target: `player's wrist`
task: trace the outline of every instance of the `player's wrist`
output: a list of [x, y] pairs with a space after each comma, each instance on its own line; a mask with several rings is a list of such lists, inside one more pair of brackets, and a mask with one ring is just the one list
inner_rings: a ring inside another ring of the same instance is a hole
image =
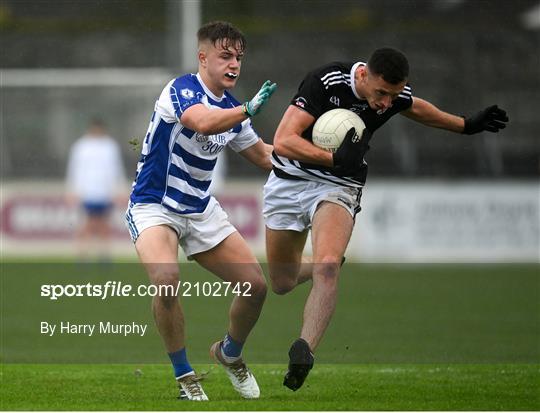
[[249, 108], [249, 102], [246, 102], [241, 105], [242, 110], [243, 114], [248, 118], [254, 116], [250, 113]]
[[461, 133], [466, 135], [470, 135], [476, 133], [475, 129], [479, 129], [478, 128], [477, 124], [476, 126], [474, 120], [469, 117], [462, 116], [463, 120], [463, 129]]

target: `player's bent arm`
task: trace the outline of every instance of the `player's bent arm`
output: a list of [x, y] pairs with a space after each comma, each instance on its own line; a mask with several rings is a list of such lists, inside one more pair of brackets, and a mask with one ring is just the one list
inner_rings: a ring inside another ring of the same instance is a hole
[[444, 129], [458, 133], [462, 133], [464, 129], [464, 118], [442, 111], [428, 101], [415, 97], [414, 96], [412, 106], [407, 110], [400, 113], [411, 119], [427, 126]]
[[204, 135], [208, 135], [225, 132], [244, 121], [248, 117], [244, 112], [242, 106], [226, 109], [209, 109], [202, 104], [195, 104], [184, 111], [180, 117], [180, 122], [186, 127]]
[[276, 154], [290, 159], [333, 167], [333, 162], [332, 153], [317, 147], [302, 137], [302, 132], [312, 125], [315, 119], [310, 113], [291, 105], [286, 111], [278, 127], [274, 137], [274, 150]]
[[272, 170], [271, 155], [274, 146], [264, 143], [260, 138], [257, 143], [244, 150], [239, 153], [248, 160], [257, 166], [265, 170]]

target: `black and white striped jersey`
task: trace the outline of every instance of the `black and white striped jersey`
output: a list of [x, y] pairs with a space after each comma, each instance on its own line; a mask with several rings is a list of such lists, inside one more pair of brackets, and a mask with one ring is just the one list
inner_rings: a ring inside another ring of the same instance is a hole
[[[332, 109], [341, 108], [351, 110], [360, 116], [369, 130], [374, 132], [394, 115], [409, 108], [412, 104], [412, 93], [410, 85], [406, 85], [404, 89], [393, 102], [391, 107], [384, 111], [376, 111], [369, 106], [367, 101], [359, 97], [354, 86], [354, 75], [357, 68], [366, 63], [362, 62], [353, 63], [333, 62], [309, 72], [300, 85], [297, 93], [292, 100], [291, 104], [311, 114], [315, 119], [312, 125], [303, 132], [302, 137], [310, 141], [312, 140], [312, 130], [316, 119], [324, 113]], [[283, 178], [313, 180], [347, 186], [358, 187], [364, 185], [367, 174], [367, 165], [365, 161], [355, 176], [347, 177], [334, 175], [331, 168], [305, 163], [279, 156], [273, 152], [272, 161], [275, 174]]]

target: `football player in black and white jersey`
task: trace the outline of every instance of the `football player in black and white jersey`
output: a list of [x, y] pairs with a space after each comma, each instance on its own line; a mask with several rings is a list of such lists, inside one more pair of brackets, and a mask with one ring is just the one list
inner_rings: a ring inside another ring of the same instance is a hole
[[[272, 289], [278, 294], [285, 294], [301, 283], [313, 279], [312, 287], [305, 306], [300, 338], [293, 343], [289, 351], [289, 368], [283, 384], [293, 390], [300, 388], [313, 365], [315, 351], [329, 323], [335, 307], [340, 266], [352, 232], [356, 213], [360, 210], [360, 198], [367, 174], [367, 167], [364, 156], [373, 133], [393, 116], [399, 113], [422, 124], [458, 133], [473, 134], [484, 131], [497, 132], [505, 127], [508, 120], [506, 113], [494, 104], [471, 117], [465, 118], [442, 111], [427, 101], [414, 96], [408, 81], [409, 67], [407, 59], [400, 51], [389, 48], [375, 50], [367, 63], [332, 63], [314, 70], [305, 77], [279, 125], [274, 138], [273, 169], [264, 188], [264, 207], [267, 253]], [[311, 133], [316, 119], [325, 112], [337, 108], [348, 109], [358, 114], [367, 126], [360, 136], [352, 128], [338, 149], [332, 153], [317, 147], [311, 143]], [[312, 233], [313, 258], [302, 257], [309, 229]]]

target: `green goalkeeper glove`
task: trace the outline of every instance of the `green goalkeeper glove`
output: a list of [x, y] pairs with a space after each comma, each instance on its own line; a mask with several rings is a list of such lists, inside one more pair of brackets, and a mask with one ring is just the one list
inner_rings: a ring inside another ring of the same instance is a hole
[[244, 112], [249, 118], [257, 114], [261, 111], [262, 107], [269, 99], [272, 94], [273, 94], [277, 87], [276, 83], [272, 83], [268, 79], [262, 86], [258, 92], [249, 102], [245, 102], [242, 106]]

